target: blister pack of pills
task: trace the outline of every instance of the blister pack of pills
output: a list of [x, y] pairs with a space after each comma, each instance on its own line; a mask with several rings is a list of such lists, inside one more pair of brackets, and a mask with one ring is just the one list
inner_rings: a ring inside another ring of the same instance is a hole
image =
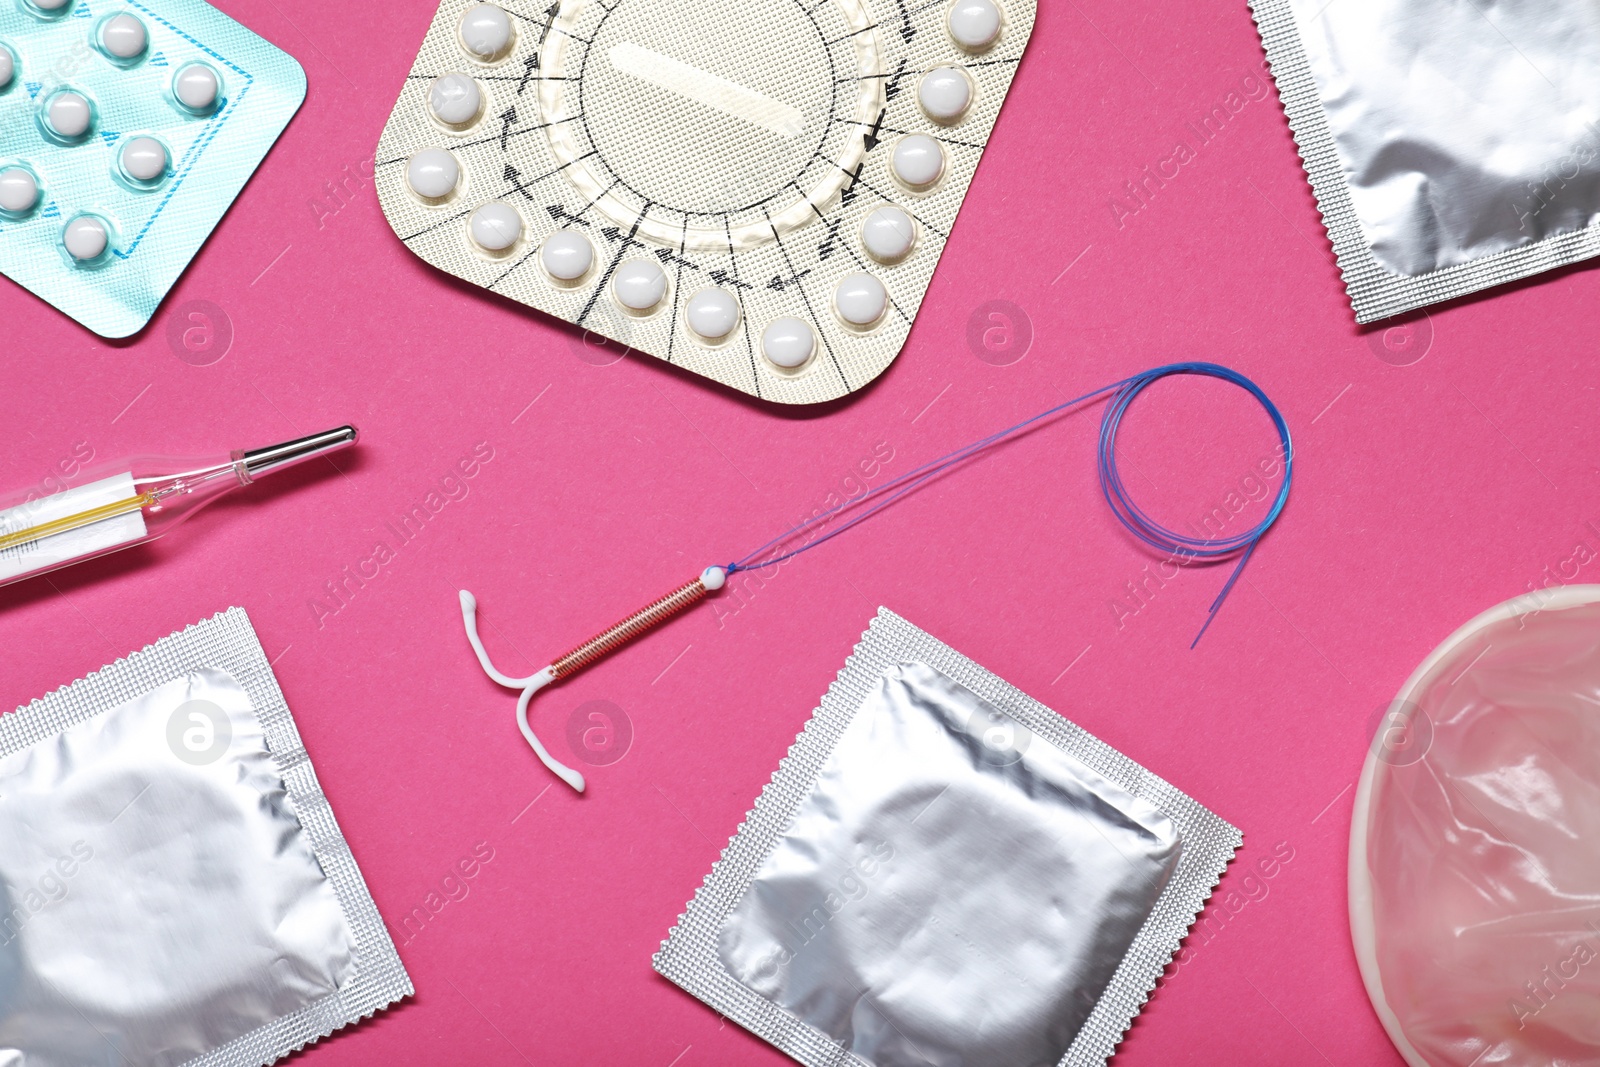
[[305, 98], [305, 74], [294, 59], [201, 0], [13, 0], [0, 12], [0, 271], [101, 336], [126, 337], [143, 328]]
[[443, 0], [379, 142], [376, 183], [382, 207], [400, 239], [424, 260], [450, 274], [741, 391], [780, 403], [816, 403], [860, 389], [888, 367], [904, 344], [1032, 30], [1036, 0], [594, 0]]

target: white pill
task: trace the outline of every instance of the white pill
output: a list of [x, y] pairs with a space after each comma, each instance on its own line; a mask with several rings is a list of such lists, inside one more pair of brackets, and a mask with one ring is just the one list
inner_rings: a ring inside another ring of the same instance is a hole
[[889, 263], [897, 262], [910, 252], [915, 238], [915, 227], [910, 217], [898, 207], [886, 206], [873, 211], [864, 222], [862, 232], [863, 244], [872, 257], [882, 262]]
[[840, 283], [835, 292], [835, 306], [841, 318], [852, 325], [865, 327], [877, 322], [883, 315], [887, 306], [887, 292], [881, 281], [869, 273], [857, 273], [847, 277]]
[[503, 251], [513, 245], [521, 238], [523, 227], [522, 218], [512, 206], [502, 201], [493, 201], [483, 205], [474, 211], [469, 220], [470, 233], [475, 243], [490, 251]]
[[685, 309], [686, 320], [691, 330], [708, 340], [717, 341], [729, 335], [737, 324], [739, 317], [739, 304], [732, 294], [722, 288], [707, 288], [696, 293], [687, 302]]
[[652, 260], [636, 259], [622, 264], [616, 271], [613, 277], [612, 287], [617, 300], [626, 307], [635, 311], [647, 311], [656, 307], [665, 296], [666, 278], [661, 266]]
[[215, 104], [220, 91], [220, 81], [216, 71], [204, 63], [194, 62], [181, 67], [174, 76], [173, 87], [174, 96], [184, 107], [197, 112], [209, 111]]
[[97, 259], [105, 252], [108, 242], [108, 232], [104, 221], [94, 216], [81, 216], [70, 221], [63, 234], [63, 242], [69, 254], [78, 261], [89, 261]]
[[131, 59], [145, 52], [148, 40], [145, 25], [135, 16], [128, 13], [120, 13], [106, 20], [100, 27], [100, 44], [109, 55], [122, 59]]
[[936, 68], [925, 75], [919, 87], [919, 101], [924, 111], [935, 120], [949, 122], [959, 119], [968, 109], [972, 98], [972, 85], [963, 71], [946, 66]]
[[406, 173], [408, 185], [420, 196], [431, 199], [443, 198], [454, 192], [459, 181], [460, 169], [457, 160], [449, 151], [438, 148], [429, 148], [418, 152], [412, 156], [408, 162]]
[[486, 3], [477, 5], [466, 12], [460, 23], [461, 39], [468, 52], [481, 59], [490, 59], [503, 53], [510, 43], [512, 31], [510, 20], [506, 12], [498, 6]]
[[33, 0], [34, 5], [42, 11], [53, 12], [64, 9], [72, 0]]
[[39, 192], [37, 180], [31, 171], [23, 167], [14, 166], [0, 170], [0, 209], [14, 214], [22, 214], [30, 211], [38, 204]]
[[999, 35], [1002, 15], [993, 0], [958, 0], [947, 17], [947, 28], [952, 38], [962, 47], [974, 51], [985, 49], [993, 43]]
[[450, 125], [462, 125], [470, 122], [478, 116], [482, 105], [481, 95], [477, 82], [463, 74], [451, 73], [436, 79], [430, 89], [430, 107], [439, 120]]
[[0, 90], [11, 83], [15, 73], [15, 59], [12, 53], [5, 46], [0, 46]]
[[929, 186], [938, 180], [944, 170], [944, 157], [941, 145], [933, 138], [925, 134], [912, 134], [901, 139], [895, 146], [891, 165], [896, 177], [907, 186], [918, 188]]
[[92, 120], [92, 108], [87, 98], [81, 94], [73, 91], [62, 91], [51, 96], [46, 105], [45, 119], [48, 126], [58, 135], [67, 139], [74, 139], [86, 134]]
[[811, 358], [815, 345], [815, 337], [809, 325], [796, 317], [786, 316], [775, 320], [763, 332], [762, 347], [765, 357], [775, 365], [787, 369], [798, 368]]
[[574, 281], [584, 276], [591, 268], [593, 261], [593, 246], [587, 238], [574, 230], [564, 229], [552, 234], [545, 242], [541, 250], [541, 264], [552, 277], [562, 281]]
[[119, 156], [121, 168], [128, 177], [140, 182], [151, 182], [164, 176], [168, 167], [169, 159], [165, 146], [153, 137], [139, 136], [127, 140], [122, 147]]

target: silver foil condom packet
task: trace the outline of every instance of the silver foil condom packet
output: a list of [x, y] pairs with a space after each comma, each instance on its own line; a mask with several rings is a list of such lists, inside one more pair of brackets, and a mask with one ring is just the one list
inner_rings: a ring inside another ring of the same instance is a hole
[[1238, 830], [1160, 778], [893, 613], [882, 609], [657, 955], [654, 967], [667, 978], [808, 1067], [1034, 1067], [1104, 1064], [1141, 1008], [1242, 841]]
[[1464, 3], [1448, 0], [1251, 0], [1254, 18], [1359, 323], [1370, 322], [1600, 255], [1600, 7], [1571, 0]]
[[245, 611], [236, 608], [195, 624], [0, 719], [0, 1065], [7, 1067], [258, 1067], [412, 994], [411, 984], [329, 806]]

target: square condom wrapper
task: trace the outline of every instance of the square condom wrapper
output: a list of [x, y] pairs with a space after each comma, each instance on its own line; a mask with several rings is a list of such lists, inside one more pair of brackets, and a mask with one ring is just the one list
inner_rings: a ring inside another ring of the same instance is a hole
[[[999, 0], [971, 6], [936, 0], [506, 0], [502, 8], [467, 0], [442, 0], [379, 142], [374, 186], [396, 236], [419, 257], [450, 275], [528, 305], [598, 336], [780, 405], [819, 403], [859, 390], [888, 368], [906, 341], [1032, 32], [1037, 0]], [[563, 243], [567, 267], [550, 270]], [[480, 313], [463, 300], [461, 315]]]
[[189, 627], [0, 719], [0, 1064], [30, 1067], [79, 1067], [88, 1063], [135, 1067], [258, 1067], [408, 996], [413, 989], [320, 786], [266, 658], [243, 610], [236, 608]]
[[[20, 212], [0, 211], [0, 272], [102, 337], [123, 338], [143, 329], [300, 106], [306, 94], [306, 74], [292, 57], [202, 0], [70, 0], [48, 13], [26, 0], [0, 4], [0, 48], [10, 55], [13, 77], [0, 87], [0, 172], [18, 168], [32, 175], [38, 189], [36, 206]], [[52, 137], [43, 120], [53, 96], [73, 92], [90, 101], [93, 120], [80, 138]], [[63, 240], [67, 226], [82, 215], [98, 218], [109, 236], [105, 252], [81, 263], [68, 254]], [[123, 149], [137, 138], [151, 138], [164, 147], [168, 166], [157, 179], [137, 181], [121, 167]], [[109, 19], [135, 17], [147, 35], [144, 50], [127, 59], [116, 58], [98, 43]], [[189, 94], [200, 107], [188, 107], [177, 94], [178, 79], [196, 71], [215, 77], [215, 100]]]
[[653, 961], [658, 972], [808, 1067], [1038, 1067], [1104, 1064], [1142, 1006], [1242, 841], [1239, 831], [1174, 787], [888, 610], [882, 609]]
[[1600, 255], [1600, 8], [1586, 0], [1529, 0], [1487, 6], [1472, 0], [1251, 0], [1254, 17], [1358, 322], [1370, 322]]

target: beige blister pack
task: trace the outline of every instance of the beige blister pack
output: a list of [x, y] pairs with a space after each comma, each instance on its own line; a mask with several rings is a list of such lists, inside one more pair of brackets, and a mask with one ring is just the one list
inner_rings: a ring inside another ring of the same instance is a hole
[[385, 214], [402, 242], [434, 267], [607, 338], [747, 393], [779, 403], [814, 404], [858, 390], [888, 368], [905, 341], [1033, 28], [1036, 0], [556, 0], [509, 0], [505, 5], [443, 0], [377, 148], [377, 189]]

